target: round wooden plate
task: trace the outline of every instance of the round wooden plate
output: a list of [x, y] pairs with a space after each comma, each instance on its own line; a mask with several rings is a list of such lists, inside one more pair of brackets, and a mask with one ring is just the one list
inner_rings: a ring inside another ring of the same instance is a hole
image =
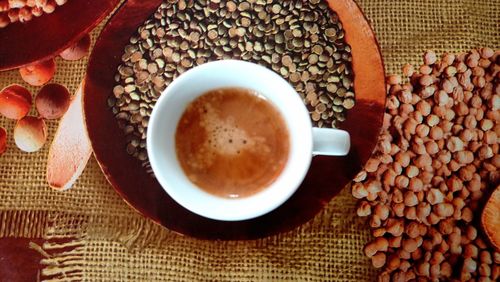
[[11, 24], [4, 28], [0, 28], [0, 71], [18, 68], [38, 61], [47, 59], [55, 56], [68, 47], [75, 43], [84, 35], [92, 30], [121, 0], [71, 0], [61, 6], [58, 6], [52, 14], [45, 14], [25, 23], [18, 22]]
[[128, 203], [140, 213], [161, 225], [179, 233], [199, 238], [228, 240], [241, 239], [255, 239], [290, 230], [308, 221], [316, 214], [352, 179], [369, 157], [375, 146], [382, 124], [385, 99], [385, 77], [383, 64], [378, 45], [372, 30], [360, 9], [352, 0], [329, 0], [330, 7], [337, 12], [344, 26], [347, 41], [351, 46], [353, 59], [354, 83], [356, 98], [356, 106], [348, 112], [347, 120], [340, 127], [350, 132], [352, 145], [350, 155], [343, 157], [314, 157], [309, 171], [303, 183], [294, 195], [283, 205], [270, 213], [255, 219], [235, 222], [227, 222], [211, 220], [192, 213], [180, 206], [167, 195], [156, 180], [150, 177], [141, 166], [140, 162], [125, 152], [126, 140], [106, 102], [114, 85], [114, 76], [124, 48], [130, 37], [136, 30], [157, 8], [162, 1], [128, 0], [116, 13], [102, 32], [91, 55], [84, 87], [84, 114], [88, 132], [96, 158], [109, 182], [123, 198]]

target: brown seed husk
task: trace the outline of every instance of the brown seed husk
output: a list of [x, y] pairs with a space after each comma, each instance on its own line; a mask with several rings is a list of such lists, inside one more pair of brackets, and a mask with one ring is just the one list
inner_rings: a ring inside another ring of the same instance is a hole
[[44, 85], [35, 98], [35, 106], [40, 116], [46, 119], [57, 119], [63, 116], [67, 110], [70, 104], [71, 98], [70, 94], [68, 90], [65, 86], [54, 83]]

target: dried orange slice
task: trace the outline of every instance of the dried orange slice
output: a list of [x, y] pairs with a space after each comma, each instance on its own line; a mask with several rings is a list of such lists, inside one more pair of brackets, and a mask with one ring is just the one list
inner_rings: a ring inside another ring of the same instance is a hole
[[490, 241], [497, 251], [500, 251], [500, 186], [498, 186], [492, 194], [488, 200], [484, 208], [481, 218], [481, 224], [484, 232]]

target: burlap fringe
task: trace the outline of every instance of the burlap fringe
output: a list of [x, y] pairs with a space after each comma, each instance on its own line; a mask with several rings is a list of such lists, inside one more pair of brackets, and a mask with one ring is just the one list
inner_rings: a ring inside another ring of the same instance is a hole
[[81, 281], [83, 278], [83, 270], [82, 268], [85, 263], [85, 243], [86, 233], [84, 232], [87, 222], [87, 218], [81, 215], [54, 213], [47, 213], [46, 218], [45, 233], [40, 237], [46, 240], [41, 246], [31, 241], [29, 247], [40, 253], [44, 258], [39, 262], [42, 266], [41, 274], [38, 281], [51, 282]]
[[153, 246], [160, 246], [179, 238], [174, 232], [170, 231], [159, 225], [149, 220], [145, 220], [139, 214], [131, 214], [123, 217], [104, 217], [100, 216], [96, 217], [92, 217], [89, 221], [90, 228], [87, 230], [89, 238], [109, 240], [118, 242], [128, 249], [130, 252], [134, 252], [135, 250]]
[[[40, 264], [44, 266], [42, 269], [41, 275], [43, 279], [40, 281], [49, 282], [76, 281], [81, 281], [83, 277], [83, 271], [82, 267], [85, 263], [85, 248], [83, 240], [76, 239], [76, 240], [72, 242], [70, 251], [59, 251], [68, 248], [68, 244], [50, 244], [51, 252], [57, 252], [41, 260]], [[46, 250], [48, 247], [46, 243], [43, 243], [42, 249]]]
[[19, 211], [0, 211], [0, 237], [13, 237], [36, 238], [41, 238], [45, 233], [48, 222], [47, 222], [49, 211]]

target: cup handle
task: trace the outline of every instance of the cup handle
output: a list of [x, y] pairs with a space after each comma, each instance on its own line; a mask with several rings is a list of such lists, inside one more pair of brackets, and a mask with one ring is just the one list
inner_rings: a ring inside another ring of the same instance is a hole
[[341, 156], [348, 155], [350, 148], [350, 137], [348, 132], [343, 130], [328, 128], [318, 128], [314, 127], [312, 130], [313, 136], [313, 155]]

